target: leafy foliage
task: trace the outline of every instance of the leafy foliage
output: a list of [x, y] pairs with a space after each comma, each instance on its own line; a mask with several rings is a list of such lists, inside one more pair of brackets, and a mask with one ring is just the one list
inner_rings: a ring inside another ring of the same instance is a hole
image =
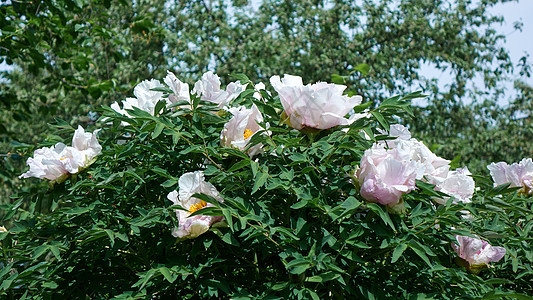
[[[377, 130], [395, 122], [395, 117], [410, 112], [409, 101], [421, 93], [388, 99], [371, 111], [373, 117], [360, 119], [342, 131], [337, 128], [307, 134], [289, 128], [280, 121], [281, 105], [278, 98], [264, 93], [265, 104], [245, 91], [235, 102], [249, 106], [256, 103], [270, 125], [271, 135], [255, 134], [249, 146], [262, 142], [264, 153], [251, 160], [244, 152], [220, 146], [219, 134], [228, 118], [208, 102], [193, 99], [192, 107], [173, 110], [158, 104], [154, 115], [135, 109], [127, 111], [132, 117], [123, 116], [104, 106], [101, 112], [106, 119], [101, 137], [102, 153], [91, 167], [60, 184], [38, 187], [15, 194], [15, 203], [3, 205], [3, 222], [8, 224], [8, 231], [0, 234], [3, 249], [0, 293], [11, 297], [94, 298], [134, 299], [176, 297], [187, 298], [261, 298], [278, 299], [363, 298], [460, 298], [464, 299], [510, 297], [525, 298], [532, 293], [530, 282], [533, 253], [529, 247], [533, 225], [532, 200], [505, 186], [493, 188], [490, 180], [482, 176], [476, 177], [480, 189], [472, 203], [437, 205], [431, 200], [441, 196], [431, 185], [420, 182], [416, 191], [405, 196], [406, 214], [396, 216], [379, 204], [365, 203], [349, 178], [364, 152], [377, 139], [387, 138]], [[178, 179], [183, 173], [202, 170], [224, 199], [224, 204], [199, 194], [194, 195], [216, 206], [196, 213], [223, 216], [228, 226], [211, 230], [195, 239], [176, 240], [170, 233], [176, 222], [174, 208], [165, 195], [178, 188]], [[455, 235], [478, 235], [494, 244], [505, 246], [509, 255], [478, 275], [471, 274], [454, 262], [455, 253], [450, 249]], [[470, 211], [472, 220], [462, 218], [464, 209]]]

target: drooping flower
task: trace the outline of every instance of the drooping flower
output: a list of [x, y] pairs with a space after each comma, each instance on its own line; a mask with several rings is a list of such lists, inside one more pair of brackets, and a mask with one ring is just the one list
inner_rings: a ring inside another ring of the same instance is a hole
[[199, 95], [201, 100], [206, 101], [212, 102], [218, 105], [219, 108], [222, 108], [238, 97], [246, 88], [246, 85], [242, 85], [239, 81], [233, 82], [227, 85], [226, 90], [223, 90], [220, 88], [221, 84], [219, 77], [215, 74], [210, 71], [208, 71], [201, 76], [203, 77], [194, 84], [193, 94]]
[[195, 238], [209, 230], [212, 225], [223, 220], [223, 217], [217, 216], [196, 215], [191, 217], [191, 214], [205, 207], [212, 207], [215, 205], [191, 196], [196, 193], [200, 193], [216, 198], [219, 202], [223, 202], [223, 200], [214, 186], [204, 180], [204, 174], [200, 171], [196, 171], [183, 174], [178, 180], [179, 188], [179, 192], [175, 191], [168, 194], [167, 198], [175, 204], [173, 205], [179, 205], [188, 211], [176, 210], [176, 214], [178, 219], [178, 228], [173, 229], [172, 236], [179, 238]]
[[27, 164], [31, 168], [25, 173], [19, 176], [22, 178], [34, 177], [42, 179], [47, 179], [54, 183], [59, 183], [65, 180], [69, 174], [75, 174], [84, 169], [94, 162], [96, 156], [100, 153], [102, 148], [96, 138], [96, 132], [92, 133], [86, 133], [80, 125], [74, 133], [72, 141], [72, 147], [68, 147], [63, 143], [58, 143], [54, 146], [41, 148], [36, 150], [33, 157], [28, 158]]
[[487, 166], [493, 179], [495, 186], [510, 183], [510, 187], [522, 187], [521, 192], [527, 195], [533, 195], [533, 162], [532, 158], [524, 158], [518, 163], [514, 163], [509, 165], [505, 162], [492, 163], [488, 166]]
[[487, 242], [483, 240], [471, 237], [461, 236], [455, 235], [458, 245], [452, 242], [452, 247], [459, 257], [465, 260], [468, 264], [468, 269], [472, 272], [477, 273], [491, 262], [497, 262], [505, 255], [506, 251], [503, 247], [492, 246]]
[[[231, 108], [230, 112], [233, 116], [224, 126], [224, 128], [221, 133], [221, 144], [226, 147], [232, 147], [243, 151], [246, 147], [255, 133], [264, 129], [257, 123], [263, 123], [263, 118], [257, 107], [254, 105], [249, 109], [243, 106], [236, 108]], [[248, 149], [248, 153], [251, 158], [262, 151], [262, 144], [257, 144]]]
[[415, 189], [415, 181], [417, 172], [416, 165], [412, 162], [400, 159], [394, 149], [390, 150], [375, 148], [371, 148], [366, 150], [361, 160], [360, 167], [357, 171], [356, 176], [359, 182], [361, 196], [368, 201], [375, 202], [392, 207], [400, 203], [400, 198], [405, 194]]
[[283, 80], [278, 76], [274, 76], [270, 78], [271, 84], [278, 93], [290, 126], [298, 130], [306, 128], [317, 129], [328, 129], [340, 125], [349, 125], [357, 119], [365, 116], [357, 115], [349, 119], [344, 118], [354, 107], [362, 102], [362, 96], [354, 96], [350, 97], [342, 94], [346, 86], [321, 82], [313, 84], [303, 85], [302, 78], [298, 76], [294, 76], [285, 74]]
[[[464, 167], [449, 172], [445, 180], [438, 184], [435, 189], [451, 196], [454, 198], [453, 202], [455, 203], [460, 202], [467, 203], [471, 202], [475, 189], [475, 183], [472, 177], [468, 176], [471, 174], [467, 167]], [[448, 198], [442, 199], [436, 199], [435, 201], [441, 204], [445, 204]]]

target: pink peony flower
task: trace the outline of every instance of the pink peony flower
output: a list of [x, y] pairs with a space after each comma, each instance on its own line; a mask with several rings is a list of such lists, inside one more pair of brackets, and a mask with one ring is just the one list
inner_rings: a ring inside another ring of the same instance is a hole
[[356, 173], [359, 183], [361, 196], [368, 201], [375, 202], [392, 207], [400, 203], [401, 196], [415, 189], [416, 169], [416, 164], [399, 158], [396, 150], [389, 150], [372, 148], [366, 150], [361, 160], [360, 168]]
[[192, 197], [193, 194], [198, 193], [204, 194], [216, 198], [219, 202], [223, 202], [223, 200], [214, 186], [204, 180], [204, 174], [200, 171], [196, 171], [183, 174], [179, 179], [179, 192], [175, 191], [168, 194], [167, 198], [175, 204], [173, 205], [179, 205], [188, 211], [176, 210], [176, 214], [178, 219], [178, 228], [173, 230], [172, 235], [178, 238], [195, 238], [209, 230], [210, 226], [223, 220], [223, 217], [217, 216], [196, 215], [191, 217], [190, 215], [198, 210], [207, 207], [213, 207], [214, 205], [206, 202], [197, 198]]
[[349, 97], [342, 94], [346, 86], [320, 82], [313, 84], [303, 85], [301, 77], [286, 74], [282, 80], [279, 76], [274, 76], [270, 78], [271, 84], [278, 93], [290, 126], [298, 130], [305, 128], [320, 129], [328, 129], [338, 125], [349, 125], [357, 119], [364, 117], [364, 114], [359, 114], [349, 119], [344, 118], [354, 107], [362, 102], [362, 96], [355, 96]]
[[521, 192], [531, 195], [533, 194], [533, 163], [532, 158], [524, 158], [518, 163], [514, 163], [509, 165], [505, 162], [492, 163], [487, 167], [489, 170], [494, 182], [495, 187], [496, 186], [508, 183], [511, 183], [510, 187], [522, 187]]
[[479, 272], [479, 270], [487, 265], [491, 262], [497, 262], [504, 256], [506, 252], [505, 248], [492, 246], [488, 242], [475, 238], [455, 235], [458, 245], [452, 242], [452, 247], [459, 257], [468, 262], [468, 269], [474, 272]]

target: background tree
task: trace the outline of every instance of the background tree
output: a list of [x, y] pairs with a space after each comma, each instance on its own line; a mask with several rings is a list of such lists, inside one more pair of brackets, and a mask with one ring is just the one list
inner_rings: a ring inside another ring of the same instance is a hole
[[[422, 89], [429, 95], [428, 106], [417, 110], [417, 119], [405, 121], [426, 141], [441, 145], [437, 153], [450, 159], [458, 152], [474, 172], [483, 170], [487, 162], [500, 160], [515, 161], [533, 154], [526, 146], [532, 130], [528, 111], [523, 109], [518, 121], [515, 105], [504, 111], [494, 103], [504, 93], [499, 84], [513, 69], [507, 50], [497, 43], [503, 38], [490, 27], [502, 21], [501, 17], [491, 16], [487, 13], [492, 6], [506, 0], [454, 1], [399, 0], [375, 1], [222, 1], [206, 0], [184, 1], [123, 1], [69, 0], [55, 1], [43, 0], [28, 2], [11, 2], [0, 5], [0, 58], [16, 68], [2, 74], [0, 129], [3, 160], [0, 169], [1, 179], [7, 190], [17, 183], [10, 178], [22, 172], [24, 158], [17, 155], [14, 142], [34, 144], [45, 137], [54, 140], [53, 132], [45, 125], [58, 117], [72, 124], [91, 124], [98, 117], [92, 111], [101, 105], [124, 99], [138, 82], [149, 77], [162, 78], [168, 68], [191, 83], [204, 71], [211, 69], [223, 74], [246, 73], [254, 82], [265, 81], [272, 75], [286, 73], [300, 75], [306, 80], [322, 80], [348, 84], [353, 91], [377, 103], [392, 94]], [[421, 76], [420, 69], [424, 63], [455, 75], [448, 90], [441, 90], [437, 81]], [[481, 93], [468, 88], [475, 74], [484, 74], [486, 87]], [[531, 94], [525, 87], [518, 101], [521, 105], [531, 105]], [[529, 65], [524, 57], [522, 65], [526, 72]]]

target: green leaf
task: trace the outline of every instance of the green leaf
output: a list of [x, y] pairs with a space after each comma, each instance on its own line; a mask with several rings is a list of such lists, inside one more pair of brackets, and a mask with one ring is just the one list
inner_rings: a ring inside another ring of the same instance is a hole
[[247, 160], [243, 160], [239, 161], [233, 165], [232, 165], [228, 171], [229, 172], [233, 172], [250, 165], [250, 161], [249, 159]]
[[266, 183], [268, 176], [268, 174], [264, 172], [259, 172], [258, 176], [255, 179], [251, 194], [253, 194]]
[[196, 215], [215, 216], [223, 216], [222, 210], [220, 208], [216, 207], [206, 207], [201, 209], [200, 209], [189, 215], [189, 217], [196, 216]]
[[329, 271], [321, 274], [309, 277], [307, 277], [305, 281], [308, 282], [324, 282], [333, 280], [341, 276], [341, 275], [337, 273], [332, 271]]
[[160, 272], [169, 283], [173, 283], [177, 278], [172, 276], [169, 269], [165, 267], [161, 267], [159, 270]]
[[428, 265], [431, 269], [432, 265], [429, 259], [424, 251], [418, 247], [418, 245], [412, 241], [409, 243], [409, 247]]
[[364, 75], [367, 75], [370, 69], [370, 67], [369, 65], [365, 63], [360, 63], [362, 64], [357, 65], [354, 69], [360, 72]]
[[378, 204], [373, 203], [369, 203], [365, 205], [374, 212], [388, 225], [395, 231], [396, 231], [395, 227], [388, 213], [381, 208]]
[[406, 249], [407, 249], [407, 245], [405, 244], [399, 244], [394, 250], [392, 256], [391, 263], [395, 263], [401, 256]]
[[390, 125], [384, 118], [382, 114], [377, 111], [371, 111], [371, 113], [378, 122], [385, 130], [390, 131]]
[[161, 133], [165, 127], [166, 126], [162, 123], [157, 123], [154, 130], [151, 135], [153, 139], [156, 139]]
[[312, 265], [307, 259], [303, 258], [292, 259], [285, 267], [288, 270], [293, 274], [300, 274], [304, 272], [308, 269], [312, 267]]
[[69, 210], [70, 211], [65, 212], [65, 214], [70, 215], [79, 215], [87, 212], [91, 210], [89, 207], [76, 207]]

